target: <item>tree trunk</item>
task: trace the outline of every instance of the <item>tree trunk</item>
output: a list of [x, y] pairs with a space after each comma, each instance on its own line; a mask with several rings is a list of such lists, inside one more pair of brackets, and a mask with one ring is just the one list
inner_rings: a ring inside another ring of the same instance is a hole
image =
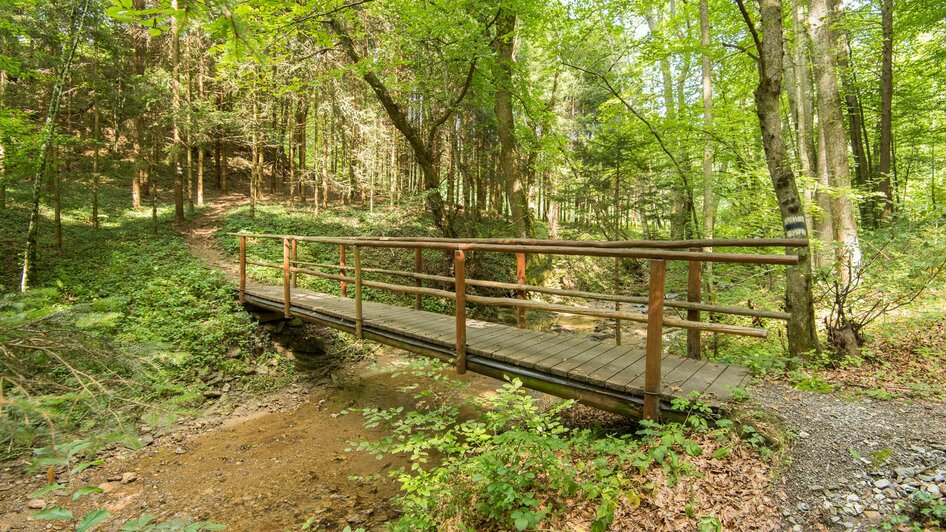
[[31, 209], [23, 257], [23, 265], [21, 273], [20, 290], [24, 292], [28, 290], [35, 279], [39, 217], [39, 206], [43, 180], [55, 136], [55, 124], [59, 109], [62, 92], [66, 83], [84, 23], [90, 0], [85, 0], [73, 21], [74, 26], [59, 74], [53, 88], [42, 132], [42, 142], [40, 146], [39, 155], [35, 170], [31, 199]]
[[836, 67], [837, 48], [832, 25], [836, 18], [832, 5], [833, 0], [812, 0], [810, 6], [809, 21], [813, 37], [813, 60], [816, 80], [819, 123], [824, 135], [826, 169], [831, 192], [831, 213], [834, 241], [837, 246], [837, 272], [843, 279], [847, 274], [849, 265], [856, 267], [861, 261], [861, 257], [851, 193], [851, 185], [843, 111], [838, 85]]
[[172, 135], [173, 139], [172, 150], [174, 165], [174, 184], [175, 222], [181, 224], [185, 221], [184, 212], [184, 179], [181, 164], [181, 151], [182, 147], [180, 127], [178, 116], [179, 116], [181, 102], [180, 87], [180, 31], [178, 17], [176, 13], [178, 9], [178, 0], [171, 0], [171, 8], [174, 13], [171, 18], [170, 34], [171, 38], [171, 53], [172, 73], [171, 84], [173, 117], [172, 118]]
[[[709, 52], [711, 41], [708, 4], [708, 0], [700, 0], [699, 9], [699, 18], [702, 52], [701, 64], [703, 111], [704, 145], [702, 166], [704, 186], [703, 191], [703, 238], [712, 239], [714, 235], [715, 209], [713, 163], [714, 159], [714, 149], [713, 140], [710, 134], [713, 128], [713, 101], [712, 78], [712, 64]], [[714, 291], [712, 279], [712, 262], [706, 262], [703, 267], [705, 271], [704, 280], [710, 300], [714, 299], [713, 295]], [[711, 247], [706, 251], [712, 251]]]
[[[762, 33], [759, 37], [742, 0], [737, 0], [741, 13], [755, 40], [759, 55], [757, 60], [759, 83], [755, 91], [755, 99], [766, 160], [777, 198], [786, 238], [807, 238], [808, 234], [802, 205], [783, 137], [779, 101], [781, 90], [783, 66], [783, 38], [780, 0], [759, 0]], [[788, 324], [789, 353], [793, 356], [802, 356], [818, 348], [817, 331], [814, 316], [811, 267], [808, 248], [787, 248], [785, 253], [798, 255], [799, 265], [786, 268], [786, 309], [791, 315]]]
[[533, 234], [533, 226], [529, 209], [527, 193], [523, 185], [521, 168], [516, 138], [512, 99], [515, 46], [516, 40], [515, 36], [517, 19], [516, 14], [504, 7], [496, 19], [496, 35], [493, 41], [493, 47], [497, 57], [498, 67], [495, 77], [496, 89], [494, 106], [500, 147], [497, 171], [504, 185], [513, 225], [516, 236], [520, 238], [530, 238]]
[[880, 213], [881, 219], [889, 216], [893, 209], [893, 188], [891, 184], [891, 170], [893, 154], [892, 143], [892, 100], [893, 82], [892, 59], [893, 19], [893, 0], [882, 0], [882, 55], [881, 78], [881, 108], [879, 128], [879, 151], [878, 176], [879, 192], [883, 193], [882, 206]]

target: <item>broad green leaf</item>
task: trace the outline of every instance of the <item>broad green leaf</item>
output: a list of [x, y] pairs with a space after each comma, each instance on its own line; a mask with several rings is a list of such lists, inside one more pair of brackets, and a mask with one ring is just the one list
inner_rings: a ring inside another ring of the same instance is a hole
[[102, 489], [94, 486], [87, 486], [79, 489], [74, 492], [72, 498], [74, 501], [85, 495], [93, 493], [102, 493], [103, 491]]
[[55, 506], [41, 511], [33, 516], [34, 518], [40, 520], [73, 520], [73, 515], [70, 510], [57, 506]]
[[38, 498], [48, 493], [65, 488], [62, 484], [54, 483], [43, 488], [31, 494], [29, 498], [33, 499]]
[[96, 509], [84, 515], [76, 527], [76, 532], [85, 532], [88, 530], [104, 521], [110, 515], [105, 509]]

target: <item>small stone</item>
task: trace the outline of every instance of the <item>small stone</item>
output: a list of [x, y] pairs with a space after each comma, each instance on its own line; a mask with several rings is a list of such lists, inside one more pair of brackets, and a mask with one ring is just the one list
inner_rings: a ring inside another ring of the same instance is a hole
[[811, 437], [810, 436], [810, 434], [808, 432], [804, 431], [800, 431], [798, 434], [798, 437], [803, 439]]
[[135, 472], [127, 472], [122, 475], [121, 480], [120, 480], [122, 484], [128, 484], [134, 482], [138, 479], [138, 474]]
[[932, 484], [927, 484], [924, 488], [925, 491], [938, 498], [942, 497], [942, 493], [938, 485]]
[[799, 502], [797, 506], [798, 510], [805, 512], [807, 512], [810, 508], [808, 504], [804, 502]]
[[176, 455], [177, 454], [184, 454], [185, 452], [185, 450], [181, 447], [176, 447], [174, 451]]
[[143, 446], [147, 446], [151, 445], [154, 441], [154, 437], [150, 434], [144, 434], [140, 439], [141, 442]]
[[892, 484], [889, 480], [885, 479], [880, 479], [874, 482], [874, 486], [879, 489], [883, 489], [888, 487]]
[[217, 390], [207, 390], [202, 393], [203, 397], [209, 399], [215, 399], [220, 398], [222, 394], [221, 391]]
[[27, 506], [30, 509], [37, 510], [41, 510], [45, 509], [47, 505], [46, 501], [39, 499], [32, 499], [28, 501]]
[[98, 488], [102, 490], [104, 494], [110, 493], [116, 490], [119, 484], [115, 482], [107, 482], [99, 485]]
[[856, 502], [860, 500], [860, 499], [857, 495], [853, 494], [849, 494], [846, 496], [846, 500], [850, 502]]
[[815, 484], [809, 486], [809, 490], [814, 491], [820, 491], [824, 489], [825, 488], [821, 485]]

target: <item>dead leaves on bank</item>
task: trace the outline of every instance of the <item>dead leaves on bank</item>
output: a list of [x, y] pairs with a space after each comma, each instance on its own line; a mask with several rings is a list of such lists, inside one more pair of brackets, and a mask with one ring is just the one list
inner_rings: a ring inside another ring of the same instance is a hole
[[[615, 518], [608, 530], [678, 531], [683, 530], [772, 530], [778, 528], [779, 516], [778, 505], [770, 489], [771, 466], [756, 453], [743, 445], [721, 443], [708, 436], [690, 435], [704, 450], [698, 457], [684, 456], [683, 460], [694, 465], [697, 475], [683, 475], [676, 484], [670, 487], [667, 476], [661, 468], [653, 467], [642, 476], [637, 469], [628, 467], [624, 472], [638, 488], [629, 490], [619, 499], [615, 512]], [[564, 513], [552, 519], [551, 528], [555, 530], [590, 530], [596, 511], [596, 503], [574, 499], [563, 502]], [[729, 446], [731, 451], [718, 453], [719, 459], [713, 455], [724, 446]]]

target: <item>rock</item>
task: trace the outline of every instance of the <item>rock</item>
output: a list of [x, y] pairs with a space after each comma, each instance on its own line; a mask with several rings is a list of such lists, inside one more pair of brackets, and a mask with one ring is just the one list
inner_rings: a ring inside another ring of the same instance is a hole
[[107, 482], [99, 485], [98, 488], [102, 490], [106, 494], [113, 492], [117, 489], [119, 483], [115, 482]]
[[154, 437], [152, 435], [148, 434], [144, 434], [140, 439], [141, 442], [143, 446], [147, 446], [151, 445], [154, 441]]
[[934, 484], [927, 484], [924, 488], [924, 490], [934, 496], [934, 497], [941, 498], [943, 494], [938, 486]]
[[810, 508], [808, 504], [804, 502], [799, 502], [797, 506], [798, 510], [803, 512], [807, 512]]
[[295, 317], [288, 321], [287, 325], [290, 327], [300, 327], [304, 325], [304, 323], [300, 318], [296, 317]]
[[808, 432], [804, 431], [800, 431], [798, 434], [798, 437], [803, 439], [811, 437], [810, 436], [810, 434]]
[[917, 470], [911, 467], [895, 467], [895, 472], [899, 478], [903, 479], [911, 477], [916, 474]]
[[186, 451], [181, 447], [176, 447], [174, 451], [176, 455], [177, 454], [184, 454]]
[[35, 510], [42, 510], [46, 508], [47, 504], [45, 500], [39, 499], [32, 499], [27, 502], [27, 508]]
[[885, 479], [880, 479], [874, 482], [874, 486], [879, 489], [883, 489], [888, 487], [892, 484], [889, 480]]
[[202, 393], [203, 397], [207, 399], [215, 399], [220, 398], [222, 394], [221, 391], [217, 390], [207, 390]]
[[121, 480], [120, 480], [122, 484], [128, 484], [134, 482], [138, 479], [138, 474], [135, 472], [127, 472], [122, 475]]

